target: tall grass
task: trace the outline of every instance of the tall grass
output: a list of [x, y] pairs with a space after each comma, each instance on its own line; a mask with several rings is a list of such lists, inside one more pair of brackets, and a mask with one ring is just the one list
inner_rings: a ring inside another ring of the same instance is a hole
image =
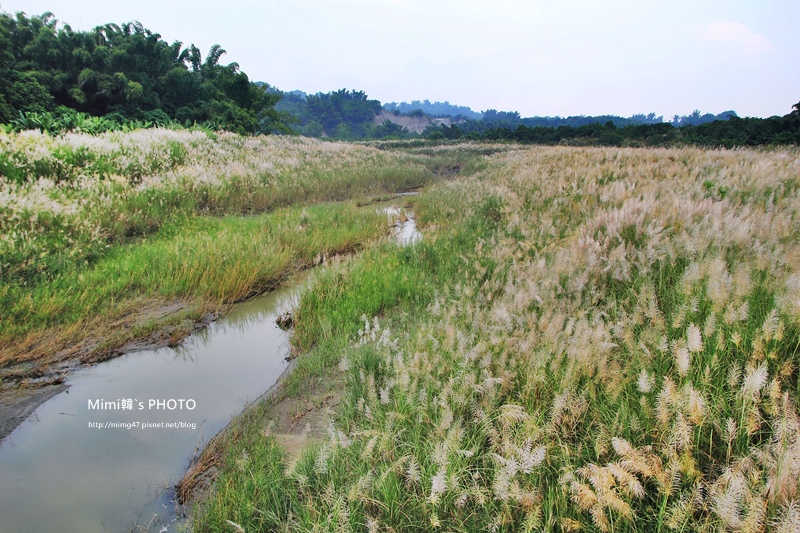
[[34, 285], [5, 285], [0, 290], [0, 355], [3, 362], [24, 356], [25, 343], [15, 341], [48, 328], [77, 323], [101, 314], [112, 320], [148, 303], [180, 301], [193, 302], [212, 310], [254, 294], [279, 286], [290, 273], [319, 262], [324, 257], [358, 250], [386, 233], [386, 218], [376, 212], [356, 208], [353, 204], [323, 204], [304, 208], [284, 208], [269, 214], [247, 217], [230, 215], [222, 218], [192, 217], [166, 224], [156, 235], [135, 243], [117, 247], [89, 268], [71, 269], [52, 279], [45, 279]]
[[157, 129], [96, 135], [69, 134], [54, 138], [35, 132], [0, 134], [0, 154], [11, 163], [0, 167], [0, 281], [31, 284], [43, 276], [51, 276], [70, 266], [84, 266], [103, 256], [108, 246], [153, 233], [177, 216], [263, 213], [283, 206], [343, 200], [416, 188], [430, 182], [431, 172], [408, 156], [384, 153], [372, 148], [283, 137], [247, 138], [231, 134]]
[[[417, 203], [419, 221], [438, 229], [438, 239], [407, 252], [386, 252], [384, 276], [392, 287], [370, 282], [368, 262], [338, 274], [340, 281], [308, 295], [301, 306], [296, 344], [324, 346], [326, 336], [340, 341], [326, 363], [347, 380], [343, 400], [327, 428], [329, 439], [280, 472], [265, 464], [251, 462], [253, 470], [265, 469], [285, 496], [276, 511], [253, 490], [241, 491], [252, 474], [228, 467], [214, 489], [208, 508], [219, 518], [234, 515], [221, 501], [236, 503], [238, 523], [284, 530], [395, 531], [559, 530], [564, 531], [797, 531], [800, 527], [800, 419], [798, 415], [800, 336], [798, 151], [738, 151], [539, 148], [495, 156], [485, 170], [457, 183], [439, 185]], [[392, 263], [392, 253], [427, 254], [444, 259], [437, 269], [429, 262]], [[425, 297], [416, 303], [396, 296], [407, 276]], [[263, 434], [233, 452], [238, 458], [272, 444]], [[394, 312], [383, 301], [408, 303], [409, 314]], [[199, 532], [212, 529], [203, 511], [196, 522]], [[354, 334], [353, 316], [363, 308], [365, 315]], [[274, 517], [266, 527], [260, 516]]]
[[[345, 201], [420, 187], [434, 179], [430, 170], [410, 156], [383, 152], [373, 148], [284, 137], [247, 138], [231, 134], [183, 130], [155, 129], [92, 135], [70, 133], [54, 137], [36, 131], [0, 134], [0, 366], [24, 359], [47, 360], [83, 339], [90, 345], [117, 333], [129, 338], [136, 310], [180, 300], [196, 315], [278, 285], [290, 271], [313, 263], [318, 256], [354, 251], [386, 233], [385, 222], [376, 213], [361, 213], [350, 205], [315, 206], [324, 202]], [[83, 337], [96, 335], [94, 342]]]

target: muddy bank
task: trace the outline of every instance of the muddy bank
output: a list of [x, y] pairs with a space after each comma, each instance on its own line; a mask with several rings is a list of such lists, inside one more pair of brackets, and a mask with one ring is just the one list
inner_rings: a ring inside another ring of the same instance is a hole
[[67, 389], [69, 385], [61, 384], [40, 385], [37, 389], [26, 389], [18, 388], [0, 391], [0, 440], [5, 438], [44, 402]]
[[194, 320], [185, 317], [188, 309], [197, 314], [196, 310], [183, 303], [170, 302], [159, 306], [142, 309], [140, 313], [126, 317], [114, 324], [116, 330], [128, 331], [140, 324], [147, 322], [151, 324], [151, 330], [148, 334], [133, 337], [123, 335], [115, 341], [113, 337], [86, 338], [56, 352], [46, 361], [25, 361], [0, 368], [0, 377], [3, 383], [0, 393], [0, 442], [4, 439], [43, 403], [68, 388], [62, 383], [70, 374], [78, 369], [134, 352], [177, 346], [187, 337], [207, 327], [224, 313], [221, 309], [207, 310]]
[[190, 457], [229, 423], [233, 416], [271, 387], [288, 365], [288, 334], [278, 328], [275, 318], [293, 306], [308, 280], [302, 279], [285, 288], [233, 306], [220, 319], [187, 338], [179, 347], [142, 350], [74, 370], [66, 379], [69, 389], [43, 403], [0, 444], [0, 478], [9, 482], [0, 484], [0, 512], [4, 531], [129, 531], [134, 525], [153, 524], [153, 532], [169, 526], [176, 521], [173, 486], [184, 476]]
[[193, 460], [185, 475], [175, 487], [178, 503], [182, 505], [184, 513], [189, 515], [192, 507], [205, 499], [219, 472], [219, 467], [230, 444], [240, 437], [243, 427], [256, 423], [264, 426], [264, 433], [273, 437], [284, 453], [287, 464], [296, 459], [310, 446], [324, 442], [327, 437], [327, 428], [340, 402], [344, 383], [344, 373], [333, 367], [327, 375], [307, 387], [301, 397], [288, 397], [283, 390], [284, 382], [296, 365], [290, 364], [272, 387], [235, 417], [223, 430], [219, 432]]
[[[7, 389], [0, 407], [6, 415], [3, 424], [7, 436], [0, 444], [0, 478], [10, 481], [0, 485], [0, 515], [11, 530], [97, 530], [98, 524], [109, 530], [129, 530], [131, 523], [170, 527], [181, 520], [175, 511], [176, 483], [182, 497], [193, 502], [204, 494], [216, 479], [221, 459], [246, 426], [240, 420], [255, 420], [257, 430], [274, 436], [290, 461], [313, 443], [323, 442], [344, 386], [336, 372], [303, 388], [300, 398], [288, 398], [276, 384], [287, 378], [291, 346], [287, 334], [276, 322], [297, 304], [301, 291], [316, 278], [305, 274], [284, 281], [289, 288], [224, 308], [219, 315], [200, 314], [190, 302], [172, 302], [132, 312], [108, 327], [126, 334], [127, 341], [111, 351], [89, 350], [79, 359], [55, 358], [50, 368], [29, 366], [33, 371], [13, 389]], [[413, 214], [388, 216], [397, 229], [413, 220]], [[81, 348], [101, 345], [86, 339], [97, 331], [87, 330], [75, 343]], [[193, 402], [191, 408], [174, 411], [168, 405], [176, 399]], [[125, 329], [146, 320], [147, 337]], [[60, 383], [43, 381], [63, 374], [68, 390]], [[350, 256], [337, 256], [319, 261], [350, 261]], [[186, 461], [201, 449], [206, 451], [192, 464]], [[252, 401], [266, 390], [269, 401]], [[392, 241], [407, 243], [395, 230]], [[89, 365], [101, 356], [105, 361]], [[158, 407], [159, 398], [168, 410]]]
[[[110, 322], [97, 320], [43, 332], [14, 348], [16, 362], [0, 366], [0, 422], [0, 442], [42, 403], [62, 391], [58, 386], [75, 370], [133, 352], [178, 346], [189, 336], [205, 328], [228, 312], [230, 305], [214, 306], [206, 302], [176, 300], [165, 302], [144, 301], [123, 311]], [[413, 215], [406, 217], [404, 211], [395, 208], [387, 212], [392, 237], [400, 244], [409, 244], [416, 241]], [[287, 280], [305, 270], [332, 260], [338, 260], [358, 250], [348, 250], [328, 257], [320, 256], [308, 264], [299, 264], [283, 283], [253, 291], [244, 301], [287, 285]], [[374, 198], [364, 205], [386, 204], [392, 200], [417, 195], [417, 190], [390, 196]]]
[[[318, 257], [313, 263], [298, 265], [282, 283], [254, 291], [245, 298], [226, 305], [211, 306], [207, 303], [180, 301], [144, 304], [141, 308], [123, 314], [109, 324], [91, 324], [83, 327], [81, 338], [74, 334], [69, 344], [62, 339], [72, 332], [43, 334], [41, 342], [22, 347], [28, 350], [25, 360], [0, 367], [0, 379], [2, 383], [0, 390], [0, 442], [6, 437], [42, 403], [65, 389], [55, 387], [77, 370], [132, 353], [181, 345], [188, 337], [205, 329], [227, 314], [233, 306], [237, 305], [295, 284], [297, 278], [311, 268], [330, 261], [337, 261], [357, 250], [351, 250], [348, 254]], [[87, 331], [100, 331], [91, 336]], [[49, 352], [47, 356], [39, 354]]]
[[[341, 394], [345, 387], [345, 374], [337, 367], [328, 368], [322, 377], [316, 378], [305, 385], [299, 396], [289, 396], [284, 391], [284, 383], [295, 367], [295, 357], [303, 355], [292, 352], [290, 356], [292, 361], [275, 384], [257, 400], [248, 406], [214, 437], [193, 461], [184, 478], [176, 485], [176, 495], [186, 514], [191, 514], [191, 508], [206, 498], [219, 473], [219, 469], [231, 444], [240, 439], [246, 428], [252, 431], [253, 426], [263, 428], [261, 434], [271, 436], [282, 450], [286, 463], [293, 463], [308, 447], [325, 442], [328, 437], [328, 428], [341, 401]], [[411, 245], [422, 240], [422, 235], [418, 232], [413, 212], [391, 205], [384, 201], [374, 203], [376, 208], [387, 215], [393, 240], [400, 246]]]

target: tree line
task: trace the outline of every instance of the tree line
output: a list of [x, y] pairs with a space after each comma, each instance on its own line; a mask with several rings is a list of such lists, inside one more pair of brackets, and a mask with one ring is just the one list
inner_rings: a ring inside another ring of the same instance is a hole
[[[381, 105], [380, 101], [371, 99], [362, 91], [342, 89], [338, 91], [309, 95], [301, 91], [283, 92], [272, 88], [281, 98], [276, 108], [291, 118], [287, 121], [294, 132], [306, 136], [340, 139], [409, 139], [505, 141], [529, 144], [558, 144], [624, 146], [668, 146], [686, 144], [713, 147], [722, 147], [800, 144], [800, 117], [795, 103], [792, 112], [782, 117], [758, 118], [741, 118], [732, 110], [716, 114], [695, 111], [685, 116], [675, 115], [668, 121], [654, 113], [634, 115], [628, 118], [611, 115], [556, 117], [521, 117], [518, 112], [505, 112], [492, 109], [484, 111], [480, 118], [468, 118], [462, 114], [454, 116], [452, 125], [429, 126], [420, 136], [410, 132], [398, 124], [387, 121], [376, 125], [374, 116], [382, 109], [405, 115], [424, 114], [421, 108], [410, 110], [412, 105]], [[452, 111], [464, 109], [451, 106]]]
[[67, 24], [62, 24], [50, 13], [30, 17], [20, 11], [14, 16], [0, 12], [0, 122], [9, 123], [32, 114], [48, 114], [56, 118], [77, 113], [122, 123], [130, 120], [157, 123], [171, 121], [184, 125], [199, 124], [244, 133], [262, 133], [285, 130], [281, 117], [274, 107], [280, 97], [252, 83], [236, 63], [222, 64], [219, 59], [227, 52], [219, 45], [213, 45], [205, 56], [193, 44], [186, 47], [179, 41], [169, 43], [137, 21], [121, 24], [107, 24], [88, 31], [76, 31]]
[[725, 147], [800, 144], [800, 101], [790, 113], [782, 117], [758, 118], [742, 118], [731, 115], [725, 120], [716, 120], [695, 125], [689, 124], [676, 127], [672, 123], [660, 122], [640, 124], [627, 124], [619, 128], [611, 119], [604, 124], [597, 122], [577, 126], [561, 125], [556, 127], [546, 126], [528, 126], [522, 123], [513, 128], [507, 123], [476, 124], [474, 120], [459, 124], [428, 128], [421, 136], [431, 140], [467, 140], [508, 141], [529, 144], [543, 144], [547, 145], [564, 144], [616, 146], [666, 146], [684, 144], [712, 147]]
[[364, 91], [343, 89], [326, 93], [308, 94], [301, 91], [283, 92], [275, 89], [270, 91], [281, 99], [275, 108], [287, 117], [287, 122], [294, 132], [305, 136], [318, 137], [324, 136], [340, 139], [361, 139], [375, 136], [373, 118], [382, 110], [380, 101], [369, 98]]
[[301, 91], [283, 92], [261, 82], [253, 84], [236, 63], [222, 64], [221, 59], [226, 52], [220, 45], [213, 45], [205, 56], [196, 46], [166, 41], [140, 23], [107, 24], [88, 31], [75, 31], [67, 24], [60, 24], [52, 13], [29, 17], [23, 12], [12, 15], [0, 13], [0, 122], [4, 129], [38, 129], [55, 133], [69, 129], [94, 133], [108, 130], [171, 124], [194, 125], [249, 134], [280, 133], [339, 139], [399, 139], [420, 137], [389, 119], [378, 125], [374, 117], [385, 108], [397, 114], [428, 114], [424, 109], [445, 117], [457, 111], [450, 126], [431, 126], [420, 136], [430, 140], [452, 139], [499, 140], [543, 144], [655, 145], [694, 144], [706, 146], [748, 146], [778, 144], [800, 144], [800, 126], [797, 108], [783, 117], [741, 118], [733, 111], [675, 116], [668, 122], [653, 113], [622, 118], [617, 116], [521, 117], [517, 111], [505, 112], [489, 109], [478, 115], [465, 107], [439, 102], [419, 101], [383, 106], [379, 100], [369, 98], [364, 91], [344, 89], [310, 95]]

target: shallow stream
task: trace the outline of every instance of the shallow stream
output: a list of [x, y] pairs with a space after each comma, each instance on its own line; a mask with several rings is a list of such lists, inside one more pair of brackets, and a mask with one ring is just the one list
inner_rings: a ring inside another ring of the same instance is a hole
[[[0, 531], [13, 533], [54, 531], [77, 532], [149, 530], [163, 533], [177, 530], [172, 488], [180, 480], [192, 456], [242, 409], [274, 385], [288, 365], [289, 337], [276, 325], [276, 318], [296, 303], [300, 289], [296, 287], [277, 291], [237, 305], [223, 318], [190, 337], [179, 347], [134, 352], [73, 373], [68, 378], [69, 389], [39, 406], [33, 414], [0, 443]], [[388, 207], [387, 216], [395, 224], [394, 237], [399, 244], [410, 244], [420, 239], [412, 215]]]
[[[273, 385], [287, 365], [288, 337], [275, 323], [276, 316], [288, 307], [294, 291], [282, 290], [239, 304], [227, 316], [187, 339], [181, 347], [135, 352], [73, 373], [68, 381], [71, 388], [45, 403], [0, 444], [0, 530], [16, 532], [71, 531], [129, 531], [135, 526], [161, 521], [157, 531], [175, 517], [171, 489], [181, 477], [192, 455], [229, 422], [231, 417]], [[133, 400], [132, 410], [124, 409], [119, 400]], [[186, 400], [182, 409], [168, 401]], [[162, 515], [160, 520], [153, 520], [153, 514]]]

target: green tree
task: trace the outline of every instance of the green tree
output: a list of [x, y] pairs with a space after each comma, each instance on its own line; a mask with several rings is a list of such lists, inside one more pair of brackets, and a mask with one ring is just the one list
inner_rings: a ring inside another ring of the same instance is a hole
[[286, 130], [280, 114], [273, 109], [280, 97], [252, 84], [236, 63], [221, 65], [220, 58], [226, 51], [219, 45], [213, 45], [203, 62], [199, 51], [193, 44], [186, 48], [179, 42], [168, 43], [137, 21], [99, 26], [87, 32], [76, 32], [68, 25], [60, 25], [51, 13], [30, 17], [21, 12], [13, 16], [2, 13], [0, 17], [0, 120], [7, 123], [20, 113], [52, 111], [61, 106], [96, 116], [113, 116], [122, 119], [143, 119], [158, 111], [181, 123], [212, 122], [221, 127], [245, 133], [261, 133]]

